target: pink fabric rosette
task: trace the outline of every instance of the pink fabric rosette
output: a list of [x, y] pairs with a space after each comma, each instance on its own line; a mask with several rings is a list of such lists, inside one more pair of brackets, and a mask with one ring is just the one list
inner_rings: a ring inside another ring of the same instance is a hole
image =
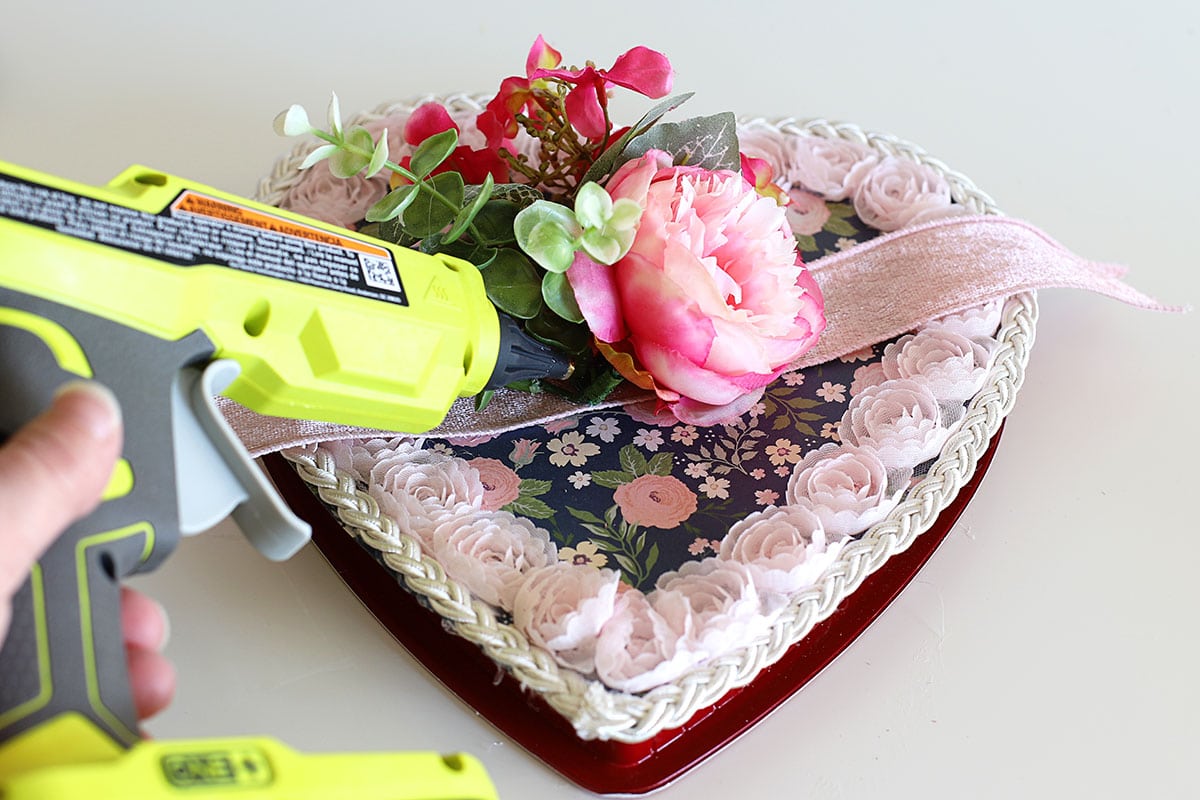
[[[806, 503], [819, 519], [827, 537], [832, 540], [859, 534], [884, 518], [896, 504], [907, 481], [908, 475], [897, 481], [889, 481], [887, 468], [873, 450], [842, 444], [831, 443], [809, 453], [797, 464], [789, 481], [786, 493], [787, 504]], [[889, 483], [899, 484], [894, 489]]]
[[888, 470], [910, 469], [938, 455], [951, 431], [941, 424], [941, 410], [937, 399], [922, 383], [909, 379], [896, 379], [866, 388], [851, 400], [840, 424], [839, 431], [843, 443], [874, 449]]
[[839, 551], [847, 536], [828, 537], [819, 517], [804, 500], [796, 503], [778, 507], [773, 506], [751, 514], [731, 527], [720, 544], [717, 559], [745, 564], [759, 590], [764, 593], [793, 594], [814, 584]]
[[962, 206], [952, 207], [949, 184], [940, 174], [925, 165], [903, 158], [889, 156], [878, 162], [863, 162], [856, 167], [856, 187], [853, 194], [853, 202], [856, 213], [866, 224], [880, 231], [887, 232], [957, 213], [964, 210]]
[[433, 530], [430, 552], [448, 575], [486, 603], [510, 610], [525, 573], [532, 569], [557, 563], [557, 550], [548, 533], [528, 520], [504, 511], [483, 512], [446, 518]]
[[618, 168], [605, 187], [613, 199], [631, 199], [644, 209], [631, 250], [611, 267], [600, 265], [580, 253], [567, 274], [580, 308], [604, 355], [632, 382], [655, 393], [680, 421], [701, 425], [717, 424], [739, 416], [756, 403], [767, 385], [814, 344], [825, 324], [821, 291], [799, 261], [783, 207], [761, 195], [738, 173], [672, 166], [670, 155], [654, 149]]
[[[596, 646], [595, 665], [597, 675], [608, 687], [633, 693], [642, 692], [675, 679], [697, 663], [702, 655], [684, 646], [683, 631], [674, 629], [661, 614], [654, 609], [643, 593], [635, 590], [622, 592], [617, 599], [614, 614], [601, 630]], [[690, 618], [684, 618], [684, 625], [688, 624]]]
[[994, 300], [978, 306], [974, 306], [952, 314], [937, 318], [921, 326], [919, 330], [936, 328], [959, 334], [982, 344], [990, 350], [996, 345], [993, 338], [1002, 320], [1003, 300]]
[[526, 572], [523, 581], [514, 598], [512, 612], [515, 625], [536, 645], [548, 651], [559, 664], [586, 674], [593, 672], [596, 641], [602, 627], [613, 616], [619, 579], [618, 573], [611, 570], [560, 562]]
[[760, 591], [748, 566], [742, 563], [714, 558], [704, 560], [685, 562], [678, 571], [665, 573], [657, 581], [656, 590], [649, 595], [650, 604], [666, 621], [672, 630], [683, 632], [681, 646], [697, 654], [701, 660], [719, 656], [750, 644], [768, 632], [786, 601], [781, 594], [767, 594]]
[[884, 374], [890, 379], [913, 378], [925, 384], [940, 403], [960, 405], [978, 393], [986, 379], [989, 356], [987, 349], [970, 339], [948, 330], [929, 328], [902, 337], [886, 346], [881, 363]]
[[853, 193], [866, 170], [879, 159], [867, 146], [843, 139], [808, 136], [793, 136], [782, 139], [785, 144], [784, 161], [780, 166], [780, 173], [782, 178], [830, 201], [843, 201]]

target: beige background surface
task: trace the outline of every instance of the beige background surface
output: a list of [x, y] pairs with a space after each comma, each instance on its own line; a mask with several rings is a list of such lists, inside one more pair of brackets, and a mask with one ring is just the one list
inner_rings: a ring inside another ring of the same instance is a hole
[[[317, 112], [336, 89], [346, 112], [425, 92], [487, 91], [522, 67], [528, 45], [540, 31], [572, 61], [610, 59], [636, 43], [662, 49], [677, 67], [676, 88], [698, 91], [689, 111], [842, 119], [913, 140], [975, 180], [1010, 214], [1030, 220], [1082, 255], [1131, 264], [1130, 282], [1167, 302], [1200, 304], [1196, 231], [1200, 177], [1200, 12], [1194, 2], [824, 3], [562, 3], [558, 8], [485, 2], [444, 4], [203, 2], [6, 3], [0, 22], [0, 158], [97, 184], [137, 162], [247, 195], [289, 143], [273, 136], [271, 117], [293, 101]], [[1047, 290], [1027, 381], [994, 463], [978, 495], [933, 560], [883, 617], [827, 670], [763, 724], [659, 796], [665, 798], [788, 797], [1182, 797], [1194, 792], [1200, 659], [1196, 633], [1197, 511], [1197, 316], [1157, 316], [1079, 293]], [[268, 733], [306, 751], [430, 749], [469, 751], [484, 760], [504, 798], [560, 798], [581, 795], [441, 689], [383, 631], [311, 548], [282, 566], [258, 558], [229, 522], [185, 544], [163, 570], [137, 581], [171, 611], [180, 685], [176, 704], [148, 727], [159, 738]]]

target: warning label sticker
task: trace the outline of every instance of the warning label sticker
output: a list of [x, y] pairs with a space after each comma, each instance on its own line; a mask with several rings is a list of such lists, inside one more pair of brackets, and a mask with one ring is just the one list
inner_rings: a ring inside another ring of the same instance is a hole
[[153, 214], [0, 175], [0, 215], [34, 224], [71, 236], [101, 243], [183, 266], [216, 265], [354, 295], [406, 305], [407, 300], [392, 252], [382, 247], [199, 192], [184, 189], [163, 213]]

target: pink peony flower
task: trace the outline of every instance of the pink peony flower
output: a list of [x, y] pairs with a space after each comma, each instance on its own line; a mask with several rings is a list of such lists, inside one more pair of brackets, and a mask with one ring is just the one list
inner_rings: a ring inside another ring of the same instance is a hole
[[639, 591], [625, 591], [618, 597], [613, 615], [601, 630], [596, 644], [595, 667], [600, 680], [614, 689], [629, 692], [642, 692], [677, 678], [698, 661], [702, 655], [684, 648], [680, 631], [674, 630]]
[[759, 638], [766, 635], [785, 603], [783, 596], [776, 594], [764, 595], [757, 587], [747, 564], [716, 558], [709, 558], [702, 561], [684, 563], [677, 572], [668, 572], [660, 577], [653, 592], [648, 597], [653, 609], [659, 613], [673, 631], [683, 632], [681, 646], [697, 654], [701, 660], [716, 657], [753, 643]]
[[751, 514], [731, 527], [720, 545], [717, 558], [746, 565], [758, 589], [765, 593], [791, 594], [813, 585], [840, 550], [847, 538], [845, 534], [835, 537], [827, 536], [819, 516], [802, 500], [797, 504], [768, 508]]
[[925, 384], [940, 403], [960, 404], [974, 396], [981, 388], [986, 379], [989, 354], [985, 348], [960, 334], [936, 328], [927, 328], [915, 334], [909, 334], [887, 345], [881, 364], [887, 378], [915, 378]]
[[789, 136], [782, 139], [783, 147], [781, 177], [791, 182], [793, 186], [799, 186], [830, 201], [843, 201], [853, 193], [867, 168], [878, 160], [872, 150], [864, 145], [842, 139], [830, 139], [814, 136]]
[[494, 511], [517, 499], [520, 493], [520, 478], [517, 473], [499, 460], [488, 458], [473, 458], [466, 463], [477, 471], [484, 490], [482, 509], [489, 511]]
[[675, 528], [694, 513], [697, 507], [697, 496], [683, 482], [674, 477], [647, 474], [639, 476], [630, 482], [619, 486], [614, 493], [614, 500], [618, 505], [625, 520], [632, 524], [667, 529]]
[[827, 537], [833, 540], [859, 534], [884, 518], [897, 503], [906, 480], [898, 480], [899, 490], [890, 491], [887, 469], [876, 453], [868, 449], [830, 443], [808, 454], [796, 467], [789, 481], [786, 498], [789, 504], [807, 503], [819, 519]]
[[938, 455], [950, 432], [941, 422], [941, 413], [937, 399], [922, 383], [909, 379], [897, 379], [867, 388], [852, 399], [842, 419], [839, 430], [842, 441], [850, 444], [874, 449], [888, 470], [911, 468]]
[[618, 585], [618, 574], [610, 570], [559, 562], [552, 565], [533, 569], [528, 572], [514, 598], [512, 611], [514, 623], [534, 644], [547, 650], [558, 663], [586, 674], [593, 671], [596, 639], [602, 627], [612, 617]]
[[821, 230], [832, 214], [823, 199], [816, 195], [801, 189], [792, 188], [787, 194], [791, 201], [787, 208], [786, 217], [792, 231], [798, 235], [813, 235]]
[[821, 292], [796, 256], [795, 243], [783, 209], [771, 199], [759, 196], [738, 173], [672, 166], [669, 154], [653, 150], [619, 168], [605, 187], [614, 199], [629, 198], [644, 208], [632, 249], [610, 268], [578, 255], [567, 274], [584, 316], [606, 356], [635, 384], [655, 390], [659, 399], [683, 422], [706, 425], [729, 421], [755, 405], [767, 385], [813, 344], [825, 325]]
[[457, 581], [486, 603], [510, 610], [525, 572], [557, 562], [557, 550], [546, 531], [536, 527], [529, 520], [516, 517], [508, 512], [499, 511], [445, 519], [433, 530], [430, 552], [451, 578]]
[[926, 221], [950, 212], [951, 200], [948, 182], [928, 166], [894, 156], [889, 156], [869, 168], [853, 194], [855, 211], [864, 223], [881, 231], [890, 232], [921, 221]]

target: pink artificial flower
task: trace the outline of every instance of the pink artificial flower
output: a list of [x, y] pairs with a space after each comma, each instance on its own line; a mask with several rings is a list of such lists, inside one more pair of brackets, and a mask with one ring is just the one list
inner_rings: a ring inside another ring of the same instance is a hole
[[787, 209], [787, 218], [793, 232], [798, 235], [812, 235], [820, 232], [831, 216], [831, 212], [826, 203], [821, 197], [798, 188], [793, 188], [786, 194], [790, 202]]
[[820, 519], [805, 502], [770, 508], [753, 513], [732, 526], [720, 545], [717, 559], [744, 564], [761, 593], [793, 594], [814, 584], [841, 549], [847, 538], [844, 534], [836, 538], [827, 536]]
[[[508, 167], [499, 150], [507, 145], [506, 137], [501, 136], [494, 143], [489, 140], [488, 145], [478, 150], [460, 143], [449, 157], [433, 170], [433, 174], [449, 171], [459, 172], [467, 184], [482, 184], [489, 173], [496, 182], [506, 182], [509, 178]], [[451, 129], [461, 133], [461, 129], [444, 107], [437, 103], [425, 103], [413, 111], [404, 128], [404, 140], [414, 148], [432, 136]], [[406, 156], [400, 160], [400, 166], [409, 167], [412, 156]]]
[[599, 69], [591, 65], [576, 70], [540, 67], [528, 73], [529, 81], [552, 78], [575, 84], [564, 101], [570, 123], [584, 136], [593, 139], [603, 138], [609, 131], [607, 115], [608, 89], [610, 85], [617, 85], [651, 98], [661, 98], [671, 91], [674, 72], [664, 54], [639, 45], [619, 56], [609, 69]]
[[597, 676], [607, 685], [620, 691], [641, 692], [675, 679], [696, 663], [702, 655], [681, 646], [681, 631], [673, 629], [661, 615], [654, 610], [641, 592], [628, 591], [621, 594], [617, 600], [614, 614], [601, 630], [596, 646], [595, 661]]
[[506, 609], [511, 609], [525, 572], [557, 563], [557, 549], [546, 531], [533, 525], [530, 521], [504, 511], [443, 518], [434, 529], [430, 538], [430, 552], [448, 575], [486, 603]]
[[796, 467], [787, 487], [787, 503], [792, 504], [807, 502], [820, 520], [827, 536], [832, 539], [860, 534], [884, 518], [896, 504], [910, 474], [908, 470], [902, 471], [894, 481], [889, 481], [887, 468], [875, 453], [869, 449], [831, 443], [809, 453]]
[[619, 583], [618, 574], [612, 570], [558, 562], [525, 572], [524, 580], [514, 598], [512, 611], [515, 626], [522, 630], [532, 643], [548, 651], [558, 663], [587, 674], [593, 671], [596, 639], [602, 627], [612, 616]]
[[477, 470], [484, 490], [482, 509], [490, 511], [494, 511], [517, 499], [520, 493], [520, 478], [516, 472], [499, 460], [488, 458], [473, 458], [466, 463]]
[[682, 640], [677, 646], [699, 655], [701, 660], [720, 656], [751, 644], [766, 635], [785, 604], [784, 597], [776, 593], [764, 593], [759, 590], [747, 565], [718, 558], [685, 562], [678, 571], [665, 573], [658, 579], [655, 590], [648, 597], [650, 604], [673, 631], [681, 632]]
[[744, 153], [740, 153], [741, 169], [743, 176], [755, 189], [758, 194], [775, 200], [778, 205], [785, 206], [789, 205], [791, 201], [790, 195], [774, 182], [773, 168], [767, 160], [748, 156]]
[[923, 383], [910, 379], [889, 379], [879, 385], [868, 387], [852, 399], [843, 416], [839, 429], [842, 440], [849, 444], [873, 449], [887, 468], [895, 470], [912, 468], [937, 456], [952, 431], [942, 424], [942, 411], [937, 399]]
[[904, 158], [889, 156], [877, 163], [863, 162], [868, 168], [854, 191], [853, 200], [855, 211], [865, 224], [884, 232], [888, 232], [952, 213], [950, 188], [947, 181], [930, 167]]
[[697, 507], [697, 496], [681, 481], [671, 476], [647, 474], [639, 476], [630, 482], [619, 486], [614, 493], [614, 500], [618, 505], [625, 520], [631, 524], [668, 529], [675, 528], [693, 514]]
[[965, 402], [979, 392], [986, 379], [989, 355], [986, 348], [960, 334], [937, 328], [926, 328], [915, 334], [906, 335], [886, 346], [881, 364], [887, 378], [914, 378], [923, 382], [939, 402], [956, 404]]
[[654, 150], [619, 167], [605, 187], [613, 199], [632, 198], [644, 210], [629, 254], [609, 268], [578, 254], [567, 274], [581, 310], [603, 353], [629, 380], [644, 388], [651, 388], [680, 421], [701, 425], [717, 424], [738, 417], [757, 403], [765, 387], [814, 344], [825, 325], [821, 292], [799, 259], [784, 209], [768, 198], [758, 196], [739, 173], [672, 166], [670, 154]]

